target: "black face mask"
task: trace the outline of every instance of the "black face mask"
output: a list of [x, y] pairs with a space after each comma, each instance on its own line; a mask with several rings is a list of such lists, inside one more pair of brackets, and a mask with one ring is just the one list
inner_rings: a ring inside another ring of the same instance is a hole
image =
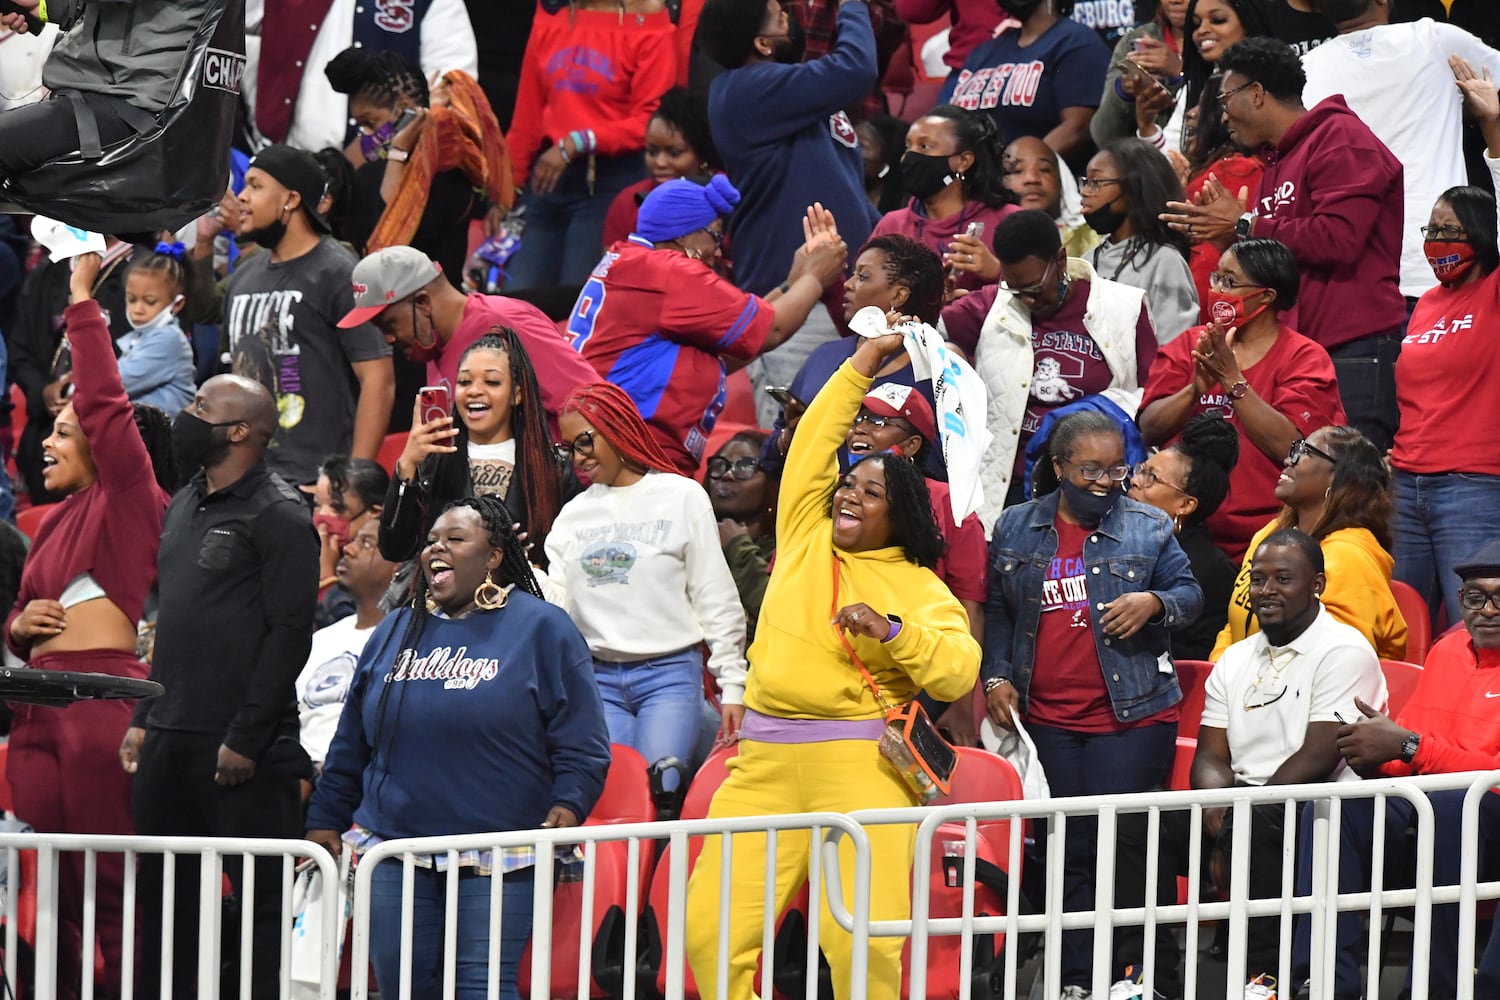
[[1358, 17], [1366, 13], [1371, 5], [1369, 0], [1315, 0], [1314, 9], [1333, 23], [1338, 24]]
[[949, 157], [945, 156], [923, 154], [908, 150], [901, 158], [902, 177], [904, 185], [911, 194], [920, 200], [925, 200], [938, 194], [957, 179], [957, 174], [949, 165]]
[[1042, 5], [1042, 0], [999, 0], [998, 5], [1002, 11], [1024, 22]]
[[1102, 497], [1095, 494], [1090, 490], [1078, 487], [1069, 479], [1065, 477], [1059, 482], [1062, 493], [1079, 525], [1088, 529], [1096, 528], [1100, 524], [1123, 494], [1116, 488], [1112, 488], [1110, 492]]
[[541, 0], [541, 5], [546, 13], [551, 14], [555, 14], [568, 5], [569, 0]]
[[242, 246], [248, 243], [253, 243], [265, 249], [274, 250], [286, 236], [288, 227], [286, 221], [278, 217], [275, 221], [258, 229], [241, 231], [236, 237], [236, 243]]
[[1083, 218], [1087, 225], [1096, 233], [1102, 236], [1112, 235], [1126, 220], [1126, 213], [1114, 210], [1111, 205], [1106, 204], [1090, 212], [1083, 213]]
[[182, 410], [172, 423], [171, 436], [174, 454], [180, 464], [190, 470], [214, 464], [230, 447], [226, 432], [221, 434], [218, 429], [235, 425], [241, 421], [213, 423], [206, 421], [187, 410]]

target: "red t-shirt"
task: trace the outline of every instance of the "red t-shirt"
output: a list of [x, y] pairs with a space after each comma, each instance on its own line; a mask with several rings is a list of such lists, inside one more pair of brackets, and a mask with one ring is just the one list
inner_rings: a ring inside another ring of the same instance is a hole
[[1500, 418], [1500, 396], [1494, 389], [1500, 370], [1500, 344], [1495, 326], [1500, 320], [1500, 270], [1474, 283], [1455, 288], [1435, 287], [1420, 298], [1414, 310], [1396, 367], [1397, 397], [1401, 422], [1390, 457], [1393, 465], [1406, 471], [1422, 474], [1455, 471], [1500, 475], [1500, 454], [1493, 448], [1462, 447], [1460, 443], [1479, 428], [1493, 427]]
[[[1290, 419], [1304, 437], [1320, 427], [1345, 423], [1332, 361], [1326, 349], [1282, 324], [1276, 342], [1260, 361], [1241, 372], [1256, 393], [1277, 411]], [[1253, 535], [1278, 513], [1280, 506], [1273, 493], [1285, 457], [1270, 457], [1249, 441], [1235, 416], [1233, 401], [1217, 386], [1209, 393], [1202, 395], [1189, 416], [1217, 410], [1235, 426], [1240, 435], [1239, 461], [1231, 472], [1229, 492], [1222, 506], [1205, 522], [1214, 541], [1238, 564]], [[1204, 328], [1194, 326], [1162, 347], [1152, 365], [1141, 405], [1142, 411], [1155, 400], [1173, 395], [1192, 379], [1192, 352]]]
[[757, 357], [774, 322], [774, 309], [761, 298], [740, 290], [699, 262], [672, 251], [659, 251], [634, 239], [613, 244], [584, 286], [567, 327], [573, 346], [603, 379], [613, 382], [630, 395], [655, 437], [683, 475], [695, 476], [707, 441], [726, 400], [726, 357], [744, 362]]
[[1037, 636], [1035, 664], [1028, 692], [1027, 722], [1084, 732], [1107, 732], [1123, 728], [1115, 718], [1109, 693], [1105, 685], [1092, 631], [1083, 548], [1090, 531], [1058, 519], [1055, 525], [1059, 537], [1056, 555], [1047, 568], [1042, 593], [1042, 608]]
[[954, 521], [948, 482], [928, 478], [927, 483], [933, 511], [946, 547], [934, 570], [956, 598], [983, 604], [987, 596], [987, 546], [982, 525], [976, 514], [969, 514], [960, 524]]

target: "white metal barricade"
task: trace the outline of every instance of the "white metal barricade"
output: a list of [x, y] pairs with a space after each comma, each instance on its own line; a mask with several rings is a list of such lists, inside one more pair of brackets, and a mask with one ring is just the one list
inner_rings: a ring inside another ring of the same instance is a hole
[[[827, 813], [593, 826], [453, 837], [394, 840], [381, 843], [361, 856], [356, 869], [352, 936], [353, 1000], [366, 998], [371, 916], [370, 888], [374, 869], [383, 862], [403, 864], [398, 996], [410, 996], [413, 971], [412, 935], [414, 858], [423, 855], [446, 855], [445, 928], [442, 962], [443, 996], [455, 994], [459, 853], [531, 846], [536, 851], [531, 949], [533, 957], [530, 994], [533, 1000], [552, 998], [549, 957], [552, 943], [554, 849], [570, 845], [583, 845], [583, 918], [580, 923], [578, 996], [588, 997], [592, 975], [591, 932], [593, 925], [597, 845], [625, 841], [629, 850], [626, 909], [633, 918], [647, 888], [639, 884], [640, 851], [654, 851], [663, 840], [670, 845], [668, 868], [669, 900], [664, 939], [665, 996], [670, 1000], [683, 998], [689, 838], [720, 835], [723, 860], [719, 894], [718, 996], [727, 998], [732, 835], [759, 834], [766, 836], [764, 924], [762, 939], [762, 995], [770, 996], [769, 979], [774, 964], [776, 919], [773, 891], [779, 833], [807, 831], [813, 845], [847, 837], [854, 845], [853, 895], [855, 916], [843, 922], [854, 938], [849, 998], [859, 1000], [865, 996], [868, 954], [870, 851], [865, 832], [847, 816]], [[840, 883], [828, 881], [820, 850], [810, 850], [811, 911], [807, 949], [808, 969], [818, 969], [817, 901], [822, 893], [842, 900]], [[497, 999], [502, 923], [502, 882], [490, 879], [488, 998]], [[640, 934], [634, 918], [625, 925], [623, 995], [628, 999], [650, 994], [637, 982], [636, 957]], [[817, 975], [809, 975], [808, 1000], [816, 1000]]]
[[[161, 899], [137, 899], [137, 860], [154, 855], [165, 860], [197, 857], [199, 874], [197, 983], [193, 995], [208, 1000], [219, 998], [223, 935], [222, 919], [224, 862], [241, 859], [243, 873], [238, 888], [244, 914], [237, 940], [240, 958], [239, 996], [248, 1000], [251, 986], [252, 916], [256, 895], [254, 858], [282, 857], [281, 993], [288, 996], [292, 924], [291, 889], [297, 859], [306, 859], [320, 870], [327, 886], [337, 884], [338, 864], [322, 847], [300, 840], [162, 837], [12, 833], [0, 835], [0, 850], [5, 853], [9, 881], [4, 903], [4, 970], [7, 982], [15, 984], [20, 970], [18, 934], [20, 851], [37, 853], [35, 960], [30, 986], [33, 996], [47, 1000], [57, 995], [57, 969], [60, 949], [58, 891], [60, 865], [71, 855], [82, 855], [84, 872], [81, 955], [82, 998], [89, 1000], [95, 995], [95, 952], [97, 940], [97, 866], [101, 855], [121, 855], [124, 863], [121, 970], [136, 969], [138, 911], [160, 906], [162, 929], [162, 997], [171, 997], [175, 888], [175, 864], [164, 864]], [[319, 1000], [334, 1000], [339, 956], [336, 935], [323, 936], [320, 952]], [[342, 922], [333, 893], [324, 894], [322, 927], [335, 931]], [[129, 1000], [135, 995], [135, 985], [128, 971], [121, 976], [121, 997]]]

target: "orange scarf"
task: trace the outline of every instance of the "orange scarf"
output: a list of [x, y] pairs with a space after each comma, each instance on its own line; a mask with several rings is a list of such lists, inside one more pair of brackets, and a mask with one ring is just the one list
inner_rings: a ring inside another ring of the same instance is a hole
[[409, 244], [425, 211], [431, 182], [438, 173], [460, 169], [472, 184], [486, 193], [492, 203], [508, 210], [514, 202], [512, 168], [504, 136], [487, 98], [473, 77], [462, 71], [449, 71], [444, 78], [450, 87], [451, 105], [431, 107], [420, 136], [412, 150], [394, 200], [388, 204], [366, 246], [367, 254], [389, 246]]

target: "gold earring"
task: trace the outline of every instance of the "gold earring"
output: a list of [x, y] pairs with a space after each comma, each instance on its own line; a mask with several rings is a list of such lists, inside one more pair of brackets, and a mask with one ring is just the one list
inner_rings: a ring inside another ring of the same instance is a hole
[[428, 614], [436, 614], [439, 610], [439, 606], [429, 594], [425, 599], [425, 606]]
[[483, 610], [496, 610], [504, 607], [508, 600], [508, 591], [494, 582], [490, 577], [486, 576], [474, 593], [474, 603]]

